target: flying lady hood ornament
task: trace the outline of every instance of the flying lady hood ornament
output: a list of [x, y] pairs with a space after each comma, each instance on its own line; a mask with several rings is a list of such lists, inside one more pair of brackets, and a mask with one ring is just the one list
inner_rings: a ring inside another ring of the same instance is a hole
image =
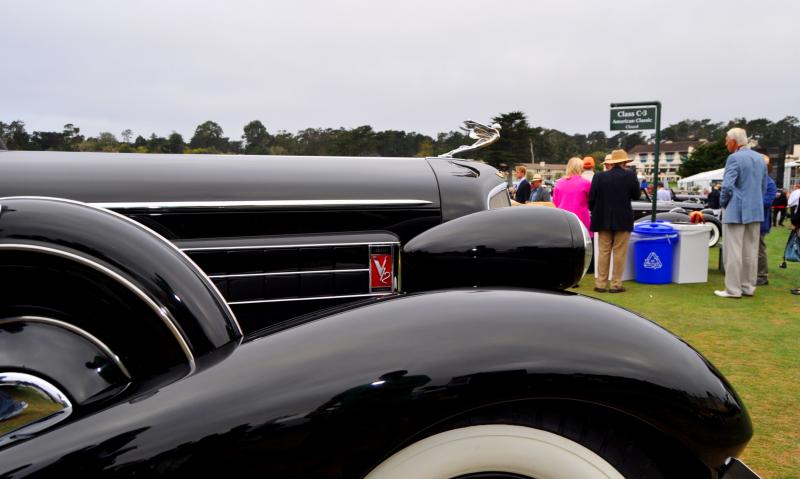
[[462, 145], [446, 153], [439, 155], [440, 158], [451, 158], [456, 154], [468, 151], [472, 151], [483, 148], [492, 144], [499, 140], [501, 125], [497, 123], [488, 126], [469, 120], [463, 122], [461, 129], [468, 132], [469, 137], [476, 140], [472, 145]]

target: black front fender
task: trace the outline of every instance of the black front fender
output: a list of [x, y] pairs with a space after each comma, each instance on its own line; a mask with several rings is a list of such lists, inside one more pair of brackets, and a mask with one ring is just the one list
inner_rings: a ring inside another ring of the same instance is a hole
[[25, 448], [0, 451], [0, 464], [43, 464], [88, 472], [105, 471], [104, 458], [113, 457], [114, 472], [247, 473], [281, 477], [355, 477], [365, 473], [376, 461], [431, 426], [468, 412], [501, 403], [544, 399], [588, 402], [633, 416], [682, 444], [710, 467], [718, 468], [724, 459], [741, 451], [752, 434], [750, 420], [739, 398], [719, 372], [702, 356], [678, 338], [650, 321], [604, 302], [569, 293], [472, 289], [425, 293], [380, 301], [300, 322], [243, 344], [227, 359], [212, 368], [163, 388], [158, 394], [137, 402], [122, 404], [28, 442]]

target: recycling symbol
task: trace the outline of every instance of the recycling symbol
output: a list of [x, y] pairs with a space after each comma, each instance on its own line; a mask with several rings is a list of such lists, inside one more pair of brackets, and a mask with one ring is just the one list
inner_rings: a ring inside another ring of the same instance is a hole
[[644, 261], [644, 268], [656, 270], [657, 269], [662, 269], [663, 265], [659, 257], [655, 252], [651, 252]]

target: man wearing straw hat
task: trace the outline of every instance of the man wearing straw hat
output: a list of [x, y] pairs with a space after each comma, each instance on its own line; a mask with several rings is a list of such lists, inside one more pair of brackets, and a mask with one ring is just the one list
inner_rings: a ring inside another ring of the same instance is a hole
[[543, 177], [539, 174], [535, 174], [531, 181], [531, 191], [529, 201], [532, 202], [549, 202], [552, 200], [550, 192], [543, 186]]
[[[591, 213], [591, 230], [597, 233], [598, 249], [598, 257], [595, 262], [597, 274], [594, 291], [618, 293], [625, 291], [621, 280], [625, 267], [627, 248], [634, 221], [631, 201], [640, 199], [640, 187], [635, 173], [626, 169], [624, 165], [631, 160], [623, 149], [613, 151], [603, 164], [608, 170], [594, 175], [590, 191], [589, 206]], [[613, 252], [613, 271], [610, 290], [608, 289], [609, 271], [612, 254]]]

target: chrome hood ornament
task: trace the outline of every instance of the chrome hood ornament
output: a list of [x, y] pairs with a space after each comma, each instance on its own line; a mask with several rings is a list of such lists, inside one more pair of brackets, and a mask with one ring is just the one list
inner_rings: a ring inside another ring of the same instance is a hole
[[472, 151], [483, 148], [492, 144], [499, 140], [501, 125], [497, 123], [488, 126], [469, 120], [463, 122], [461, 129], [468, 132], [469, 137], [476, 140], [472, 145], [462, 145], [446, 153], [439, 155], [440, 158], [451, 158], [455, 155], [467, 151]]

